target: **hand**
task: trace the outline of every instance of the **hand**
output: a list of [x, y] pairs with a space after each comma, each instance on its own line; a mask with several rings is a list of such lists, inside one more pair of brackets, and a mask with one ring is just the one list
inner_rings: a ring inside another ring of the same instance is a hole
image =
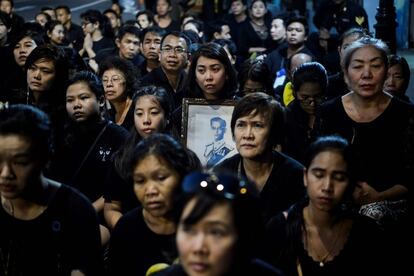
[[89, 65], [94, 71], [96, 74], [98, 71], [99, 67], [97, 63], [94, 59], [89, 59], [88, 65], [89, 63]]
[[363, 205], [379, 201], [381, 201], [380, 194], [380, 193], [370, 186], [367, 182], [361, 182], [358, 182], [353, 194], [353, 196], [355, 203], [359, 205]]
[[92, 49], [93, 43], [93, 41], [91, 36], [89, 33], [85, 35], [84, 39], [83, 48], [86, 50]]

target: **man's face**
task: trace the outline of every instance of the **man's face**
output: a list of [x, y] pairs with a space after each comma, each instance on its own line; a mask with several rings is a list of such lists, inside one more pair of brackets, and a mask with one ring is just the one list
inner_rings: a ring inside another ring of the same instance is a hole
[[164, 40], [161, 49], [160, 60], [162, 68], [166, 71], [178, 73], [180, 70], [184, 69], [187, 63], [188, 59], [188, 47], [186, 42], [183, 38], [172, 35], [168, 35]]
[[216, 39], [231, 39], [230, 28], [228, 25], [222, 25], [221, 28], [221, 32], [216, 34]]
[[68, 13], [64, 10], [66, 9], [57, 9], [56, 12], [57, 19], [60, 23], [64, 25], [69, 22], [71, 21], [71, 14]]
[[215, 142], [222, 140], [224, 137], [225, 132], [226, 128], [222, 126], [222, 124], [218, 121], [214, 121], [211, 123], [211, 127], [214, 132], [214, 141], [217, 141]]
[[145, 34], [144, 41], [142, 41], [141, 48], [142, 53], [147, 60], [157, 60], [159, 59], [160, 47], [161, 37], [160, 35], [156, 33], [149, 32]]
[[231, 5], [231, 12], [235, 15], [239, 15], [245, 12], [246, 8], [246, 7], [241, 0], [237, 1], [233, 1]]
[[124, 59], [128, 59], [130, 60], [134, 58], [135, 56], [139, 54], [139, 38], [133, 34], [129, 33], [126, 33], [121, 39], [121, 40], [117, 39], [116, 42], [117, 46], [119, 49], [119, 56]]

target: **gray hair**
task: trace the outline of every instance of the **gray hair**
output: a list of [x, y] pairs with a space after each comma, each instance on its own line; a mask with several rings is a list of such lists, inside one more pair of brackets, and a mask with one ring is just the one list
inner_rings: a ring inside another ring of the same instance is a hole
[[379, 51], [381, 55], [381, 56], [387, 71], [388, 69], [388, 56], [390, 51], [389, 50], [388, 46], [382, 40], [374, 38], [367, 36], [365, 36], [353, 42], [346, 48], [344, 52], [344, 56], [342, 66], [344, 73], [346, 73], [351, 62], [351, 59], [353, 55], [356, 51], [365, 47], [372, 47]]

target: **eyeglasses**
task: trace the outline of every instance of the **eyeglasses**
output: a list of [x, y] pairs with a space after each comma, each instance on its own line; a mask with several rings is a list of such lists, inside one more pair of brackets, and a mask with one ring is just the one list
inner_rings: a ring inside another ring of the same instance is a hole
[[243, 179], [239, 179], [232, 175], [222, 174], [204, 173], [196, 172], [190, 174], [185, 177], [182, 183], [182, 188], [184, 192], [189, 193], [196, 193], [202, 191], [208, 191], [220, 195], [225, 198], [231, 200], [235, 198], [240, 195], [241, 196], [251, 194], [253, 190], [251, 185], [249, 185], [249, 182]]
[[187, 52], [187, 50], [182, 47], [177, 47], [165, 46], [161, 48], [161, 51], [167, 53], [172, 53], [174, 52], [176, 54], [182, 54]]
[[104, 77], [102, 80], [103, 84], [105, 84], [105, 85], [109, 83], [110, 80], [113, 84], [118, 83], [125, 81], [123, 78], [117, 75], [115, 75], [110, 78]]
[[86, 27], [88, 24], [92, 24], [92, 22], [82, 22], [81, 25], [82, 27]]
[[314, 96], [301, 96], [297, 95], [297, 97], [298, 101], [299, 101], [305, 105], [311, 105], [312, 103], [319, 104], [323, 102], [324, 101], [324, 97], [320, 95]]

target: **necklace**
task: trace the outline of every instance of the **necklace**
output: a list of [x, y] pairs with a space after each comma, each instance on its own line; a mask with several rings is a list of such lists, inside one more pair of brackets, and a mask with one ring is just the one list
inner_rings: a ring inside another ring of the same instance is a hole
[[[325, 245], [320, 237], [319, 238], [320, 242], [315, 239], [315, 234], [311, 235], [311, 228], [309, 222], [310, 221], [309, 216], [307, 208], [304, 212], [305, 229], [306, 233], [305, 248], [308, 252], [308, 253], [315, 261], [319, 262], [319, 267], [324, 267], [325, 263], [327, 262], [329, 257], [334, 256], [335, 252], [334, 252], [337, 248], [338, 243], [342, 237], [344, 233], [345, 224], [343, 221], [339, 222], [339, 227], [335, 234], [335, 238], [329, 248]], [[317, 252], [319, 247], [324, 249], [325, 253], [321, 255]], [[318, 247], [318, 242], [320, 244]], [[313, 247], [312, 245], [313, 242]]]
[[2, 205], [5, 211], [13, 217], [15, 217], [14, 205], [13, 204], [10, 200], [7, 200], [2, 197], [1, 199]]
[[122, 124], [124, 121], [129, 110], [132, 103], [132, 99], [128, 98], [126, 101], [126, 103], [123, 111], [119, 119], [116, 123], [118, 125], [122, 125]]

